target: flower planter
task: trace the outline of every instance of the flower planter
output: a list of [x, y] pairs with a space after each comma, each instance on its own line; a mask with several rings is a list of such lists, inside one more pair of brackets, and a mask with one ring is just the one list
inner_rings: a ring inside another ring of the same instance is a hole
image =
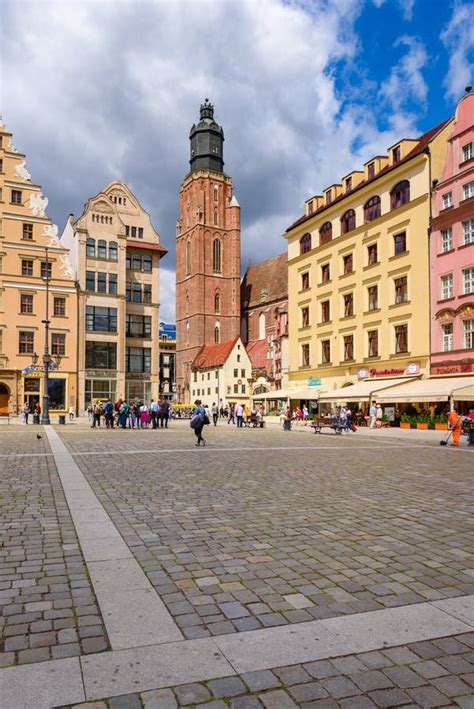
[[435, 430], [444, 430], [442, 431], [448, 430], [448, 424], [446, 423], [435, 423]]
[[403, 429], [410, 429], [411, 425], [409, 422], [400, 422], [400, 428]]
[[428, 428], [428, 423], [417, 423], [416, 426], [417, 429], [420, 430], [427, 430]]

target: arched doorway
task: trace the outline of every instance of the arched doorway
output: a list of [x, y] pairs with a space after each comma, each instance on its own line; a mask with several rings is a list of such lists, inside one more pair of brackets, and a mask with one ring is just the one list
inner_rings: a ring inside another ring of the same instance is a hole
[[0, 416], [5, 416], [9, 414], [9, 409], [10, 389], [4, 384], [0, 382]]

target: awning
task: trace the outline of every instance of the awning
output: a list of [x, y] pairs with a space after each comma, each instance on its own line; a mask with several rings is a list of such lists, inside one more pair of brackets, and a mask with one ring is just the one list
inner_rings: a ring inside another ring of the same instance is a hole
[[258, 400], [317, 400], [319, 397], [322, 390], [321, 387], [314, 386], [316, 387], [306, 387], [302, 388], [296, 387], [269, 392], [259, 395], [253, 394], [251, 399]]
[[453, 377], [449, 378], [433, 378], [408, 382], [393, 389], [384, 392], [377, 396], [377, 402], [382, 403], [412, 403], [447, 402], [451, 396], [457, 400], [474, 401], [474, 377]]
[[[377, 392], [394, 387], [407, 382], [407, 378], [393, 378], [395, 379], [372, 380], [366, 380], [360, 381], [352, 385], [330, 391], [323, 392], [320, 397], [320, 401], [333, 402], [350, 402], [369, 401]], [[377, 401], [380, 401], [380, 396], [377, 394]]]

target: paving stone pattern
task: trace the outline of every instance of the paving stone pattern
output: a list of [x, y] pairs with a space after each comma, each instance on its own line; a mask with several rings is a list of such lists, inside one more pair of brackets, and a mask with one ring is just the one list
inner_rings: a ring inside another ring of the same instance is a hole
[[195, 448], [192, 433], [184, 424], [168, 431], [80, 431], [68, 428], [59, 431], [84, 474], [187, 639], [205, 637], [369, 611], [474, 593], [474, 551], [472, 453], [422, 444], [400, 445], [396, 442], [364, 438], [286, 434], [278, 430], [237, 430], [224, 424], [208, 432], [209, 446], [202, 451]]
[[[12, 453], [8, 459], [0, 459], [1, 472], [0, 483], [0, 667], [99, 652], [108, 648], [108, 642], [94, 593], [91, 586], [74, 528], [45, 435], [40, 439], [36, 438], [39, 427], [11, 427], [0, 432], [0, 454]], [[14, 453], [43, 453], [38, 457], [20, 457]]]
[[474, 632], [455, 637], [326, 660], [256, 672], [199, 683], [186, 684], [175, 687], [105, 699], [100, 702], [75, 705], [75, 709], [176, 709], [180, 707], [198, 707], [202, 709], [258, 709], [289, 709], [297, 707], [315, 707], [352, 709], [378, 707], [461, 707], [465, 709], [474, 707]]

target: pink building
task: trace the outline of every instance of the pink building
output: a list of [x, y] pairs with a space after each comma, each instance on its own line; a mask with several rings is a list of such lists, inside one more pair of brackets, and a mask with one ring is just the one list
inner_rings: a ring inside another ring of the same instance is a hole
[[433, 215], [430, 242], [431, 292], [431, 375], [474, 373], [474, 94], [468, 92], [458, 104], [448, 145], [446, 162], [442, 178], [436, 185], [433, 194]]

